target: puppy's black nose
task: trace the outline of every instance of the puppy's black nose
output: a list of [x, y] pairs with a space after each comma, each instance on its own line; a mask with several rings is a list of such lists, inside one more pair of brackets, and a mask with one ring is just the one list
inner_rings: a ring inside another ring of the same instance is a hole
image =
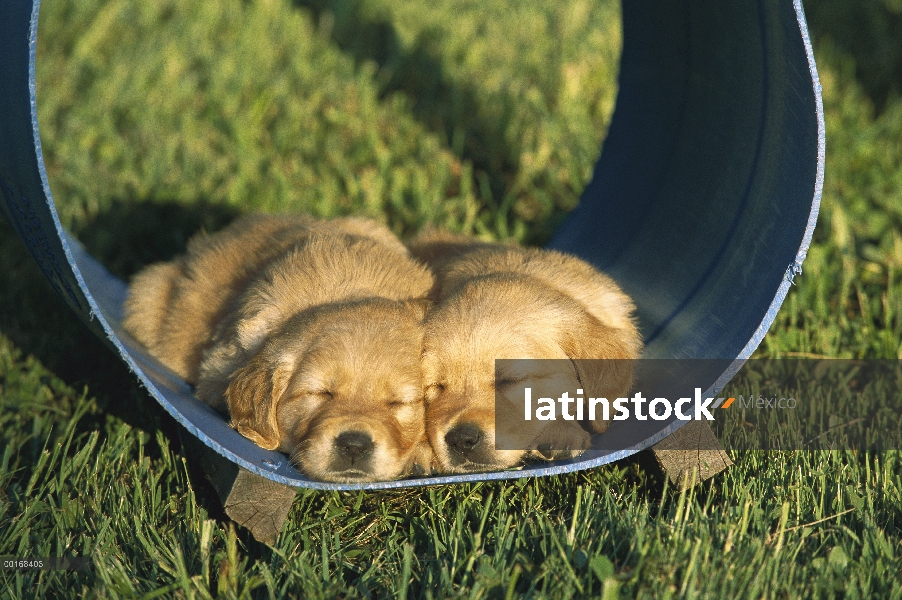
[[358, 461], [366, 459], [372, 454], [374, 446], [371, 437], [366, 433], [358, 431], [348, 431], [342, 433], [335, 438], [335, 446], [342, 456], [352, 464]]
[[479, 427], [470, 423], [464, 423], [454, 427], [445, 435], [445, 440], [449, 447], [452, 451], [464, 456], [468, 456], [473, 450], [483, 439], [483, 433]]

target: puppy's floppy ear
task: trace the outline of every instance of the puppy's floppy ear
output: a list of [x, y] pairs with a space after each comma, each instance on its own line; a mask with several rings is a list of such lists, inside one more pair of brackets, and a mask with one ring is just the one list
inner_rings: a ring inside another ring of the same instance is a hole
[[428, 311], [434, 304], [433, 300], [426, 298], [415, 298], [401, 301], [413, 314], [417, 320], [422, 321]]
[[231, 419], [231, 424], [240, 433], [268, 451], [280, 447], [281, 440], [277, 423], [277, 406], [288, 385], [291, 375], [290, 369], [265, 357], [260, 354], [242, 368], [235, 372], [225, 393]]
[[[604, 397], [612, 401], [616, 398], [626, 396], [633, 383], [634, 360], [638, 358], [637, 344], [634, 332], [615, 328], [603, 324], [596, 318], [586, 312], [576, 325], [565, 330], [559, 345], [571, 360], [579, 380], [583, 387], [585, 397]], [[603, 433], [608, 427], [609, 422], [598, 420], [589, 423], [596, 433]]]

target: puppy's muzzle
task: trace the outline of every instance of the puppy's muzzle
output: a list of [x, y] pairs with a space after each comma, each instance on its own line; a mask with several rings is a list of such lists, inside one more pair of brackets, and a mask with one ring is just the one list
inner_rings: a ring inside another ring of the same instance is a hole
[[445, 439], [452, 462], [458, 465], [468, 463], [487, 464], [491, 461], [486, 442], [486, 435], [477, 425], [470, 423], [463, 423], [457, 425], [446, 433]]
[[353, 470], [369, 470], [369, 464], [373, 456], [375, 446], [371, 437], [368, 433], [353, 430], [344, 432], [335, 437], [332, 467], [334, 471]]

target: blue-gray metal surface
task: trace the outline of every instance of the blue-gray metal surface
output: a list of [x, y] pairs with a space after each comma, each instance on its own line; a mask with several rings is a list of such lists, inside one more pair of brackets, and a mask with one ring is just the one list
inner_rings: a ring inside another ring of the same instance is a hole
[[[635, 299], [650, 358], [732, 358], [722, 374], [710, 382], [710, 393], [718, 392], [763, 339], [803, 261], [812, 236], [822, 190], [824, 155], [824, 125], [819, 83], [800, 1], [725, 2], [716, 0], [663, 3], [633, 0], [623, 3], [624, 38], [617, 105], [594, 175], [579, 204], [551, 242], [551, 246], [581, 256], [613, 275]], [[325, 489], [376, 489], [565, 473], [609, 463], [652, 445], [673, 432], [680, 423], [670, 425], [619, 451], [592, 450], [577, 459], [511, 471], [434, 477], [365, 484], [335, 484], [310, 481], [294, 469], [282, 454], [263, 450], [231, 429], [216, 413], [192, 397], [189, 387], [151, 357], [120, 326], [126, 288], [64, 231], [55, 212], [41, 153], [35, 94], [35, 54], [39, 0], [0, 0], [0, 205], [54, 289], [96, 334], [108, 342], [168, 413], [210, 448], [252, 472], [291, 486]]]

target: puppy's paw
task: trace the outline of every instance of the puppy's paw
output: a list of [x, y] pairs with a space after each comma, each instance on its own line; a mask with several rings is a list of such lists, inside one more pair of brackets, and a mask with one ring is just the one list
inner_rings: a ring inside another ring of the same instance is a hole
[[435, 474], [439, 472], [439, 466], [431, 445], [425, 436], [418, 444], [415, 449], [408, 467], [401, 477], [423, 477]]
[[546, 460], [557, 460], [577, 457], [591, 446], [591, 435], [576, 422], [570, 421], [558, 421], [543, 428], [534, 442], [534, 448], [531, 453], [531, 457]]

